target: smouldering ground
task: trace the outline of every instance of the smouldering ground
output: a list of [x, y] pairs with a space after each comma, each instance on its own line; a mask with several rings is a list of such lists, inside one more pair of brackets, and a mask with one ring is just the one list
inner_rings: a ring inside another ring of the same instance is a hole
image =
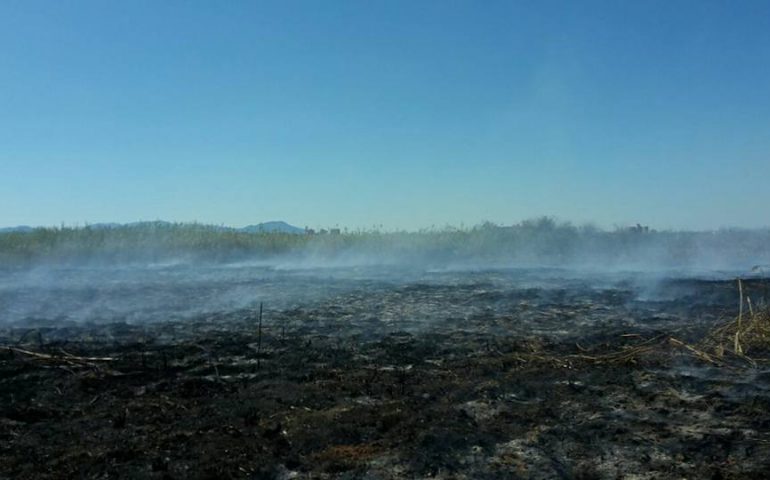
[[[770, 470], [770, 369], [759, 346], [747, 354], [760, 359], [754, 363], [725, 351], [720, 357], [702, 343], [708, 331], [736, 315], [738, 294], [734, 281], [669, 280], [652, 285], [640, 278], [587, 278], [520, 272], [470, 272], [419, 276], [398, 282], [392, 277], [302, 277], [313, 294], [298, 302], [267, 302], [261, 334], [254, 304], [202, 312], [183, 319], [137, 323], [38, 319], [17, 320], [0, 328], [0, 470], [0, 478], [357, 478], [380, 479], [441, 478], [640, 478], [764, 478]], [[758, 281], [745, 283], [745, 294], [759, 301], [767, 285]]]

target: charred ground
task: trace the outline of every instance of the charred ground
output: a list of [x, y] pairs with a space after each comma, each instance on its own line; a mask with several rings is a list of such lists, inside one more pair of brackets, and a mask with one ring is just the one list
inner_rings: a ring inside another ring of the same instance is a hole
[[[739, 294], [736, 281], [677, 279], [648, 283], [635, 278], [553, 280], [561, 275], [527, 276], [521, 272], [468, 272], [398, 283], [387, 278], [355, 280], [335, 289], [333, 278], [324, 296], [294, 305], [266, 306], [261, 331], [255, 306], [202, 313], [189, 318], [148, 323], [32, 318], [8, 322], [0, 332], [0, 478], [574, 478], [762, 478], [770, 471], [770, 371], [765, 360], [768, 350], [756, 345], [743, 356], [708, 349], [709, 332], [737, 316]], [[743, 282], [744, 295], [757, 305], [769, 285], [762, 279]]]

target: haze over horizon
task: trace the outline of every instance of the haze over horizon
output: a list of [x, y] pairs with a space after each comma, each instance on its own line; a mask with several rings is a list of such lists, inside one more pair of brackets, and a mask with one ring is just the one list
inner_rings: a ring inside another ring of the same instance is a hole
[[64, 222], [54, 225], [36, 225], [22, 224], [6, 226], [0, 224], [0, 233], [15, 232], [27, 232], [38, 228], [53, 229], [115, 228], [161, 224], [172, 226], [177, 225], [181, 226], [194, 225], [216, 229], [224, 228], [249, 233], [265, 232], [296, 233], [328, 233], [329, 231], [340, 230], [344, 233], [411, 233], [453, 231], [467, 231], [487, 228], [488, 225], [505, 228], [515, 227], [527, 224], [535, 225], [544, 220], [556, 226], [596, 232], [622, 232], [633, 231], [659, 233], [679, 233], [742, 232], [761, 232], [770, 231], [770, 226], [746, 227], [727, 226], [709, 229], [658, 228], [654, 225], [644, 225], [639, 223], [615, 224], [610, 226], [599, 225], [595, 222], [574, 223], [568, 220], [550, 216], [539, 216], [507, 222], [494, 222], [486, 221], [471, 223], [429, 225], [417, 228], [391, 228], [381, 224], [372, 224], [367, 227], [351, 227], [337, 223], [324, 225], [320, 224], [303, 224], [288, 222], [281, 220], [270, 220], [263, 222], [253, 222], [246, 224], [231, 225], [222, 223], [212, 223], [196, 221], [171, 221], [163, 219], [151, 219], [126, 222], [84, 222], [68, 223]]
[[579, 224], [591, 222], [605, 228], [639, 223], [660, 229], [708, 230], [723, 227], [770, 227], [770, 30], [769, 2], [456, 2], [422, 1], [164, 2], [6, 1], [0, 6], [0, 227], [167, 220], [241, 226], [278, 219], [297, 226], [402, 229], [515, 222], [544, 215]]

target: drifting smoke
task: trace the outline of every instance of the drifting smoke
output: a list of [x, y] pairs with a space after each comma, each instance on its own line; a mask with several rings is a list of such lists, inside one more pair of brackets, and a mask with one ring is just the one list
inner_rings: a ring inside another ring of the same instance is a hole
[[311, 304], [347, 292], [419, 283], [458, 284], [480, 281], [472, 272], [495, 272], [505, 288], [549, 287], [573, 280], [587, 282], [598, 288], [629, 284], [639, 297], [657, 295], [660, 279], [676, 277], [733, 278], [737, 276], [764, 276], [762, 265], [770, 265], [770, 231], [656, 232], [640, 227], [609, 232], [593, 228], [581, 228], [543, 218], [504, 228], [487, 224], [472, 229], [390, 233], [364, 232], [319, 235], [247, 234], [198, 225], [156, 224], [100, 230], [86, 228], [46, 230], [0, 235], [0, 324], [25, 325], [91, 321], [136, 323], [169, 320], [253, 309], [261, 300], [276, 310]]
[[577, 227], [545, 217], [508, 227], [502, 227], [487, 223], [471, 229], [452, 229], [385, 233], [376, 231], [317, 235], [273, 233], [245, 233], [224, 228], [193, 224], [152, 223], [105, 229], [81, 228], [39, 229], [28, 232], [0, 234], [0, 266], [54, 265], [197, 264], [248, 263], [253, 265], [299, 267], [346, 267], [382, 265], [435, 268], [565, 267], [629, 270], [649, 270], [672, 269], [712, 271], [717, 270], [744, 271], [753, 267], [770, 264], [770, 230], [725, 230], [702, 232], [654, 231], [641, 226], [610, 231], [589, 227]]

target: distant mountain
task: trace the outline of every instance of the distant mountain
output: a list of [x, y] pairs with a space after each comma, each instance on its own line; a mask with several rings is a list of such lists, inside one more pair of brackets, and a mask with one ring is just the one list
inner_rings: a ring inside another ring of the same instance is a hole
[[[305, 233], [304, 229], [289, 224], [283, 221], [271, 221], [239, 228], [235, 228], [227, 226], [205, 225], [204, 227], [222, 231], [239, 231], [247, 233], [278, 233], [301, 234]], [[144, 228], [151, 227], [160, 228], [172, 226], [175, 223], [159, 220], [153, 221], [142, 221], [127, 223], [102, 223], [88, 224], [84, 227], [94, 230], [108, 230], [124, 228]], [[0, 233], [32, 232], [35, 227], [25, 226], [5, 227], [0, 227]]]
[[240, 231], [250, 233], [280, 233], [301, 234], [306, 231], [302, 228], [296, 227], [282, 221], [272, 221], [251, 225], [241, 228]]
[[6, 227], [0, 228], [0, 233], [6, 233], [25, 232], [29, 232], [33, 230], [34, 228], [29, 226], [23, 225], [22, 226], [8, 227]]

